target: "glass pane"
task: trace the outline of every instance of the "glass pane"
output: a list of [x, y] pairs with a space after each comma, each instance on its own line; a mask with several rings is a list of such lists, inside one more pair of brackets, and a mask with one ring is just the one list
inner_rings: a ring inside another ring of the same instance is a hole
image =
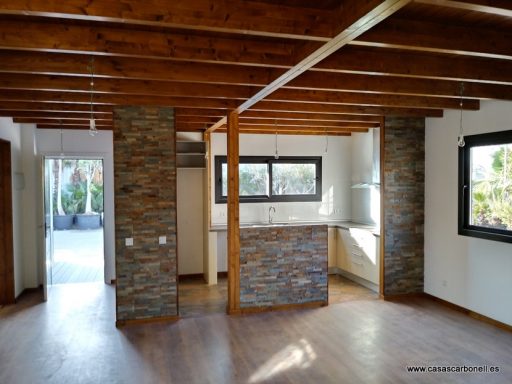
[[[239, 192], [240, 196], [267, 196], [268, 192], [269, 176], [268, 178], [267, 164], [263, 163], [241, 163], [239, 166]], [[227, 164], [223, 163], [222, 166], [222, 195], [227, 197]]]
[[512, 144], [504, 144], [502, 145], [496, 145], [473, 147], [470, 154], [471, 164], [471, 202], [471, 210], [470, 225], [506, 230], [512, 230]]
[[307, 163], [274, 163], [272, 166], [272, 195], [312, 195], [316, 194], [316, 168], [315, 164]]

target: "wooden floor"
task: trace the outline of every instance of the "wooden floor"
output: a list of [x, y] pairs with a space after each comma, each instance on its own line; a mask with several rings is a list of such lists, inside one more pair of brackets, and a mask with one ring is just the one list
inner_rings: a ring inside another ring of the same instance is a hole
[[[417, 299], [397, 304], [378, 300], [352, 300], [313, 310], [277, 312], [231, 317], [221, 314], [187, 318], [171, 324], [149, 324], [127, 327], [119, 330], [115, 328], [115, 292], [113, 287], [95, 283], [53, 287], [49, 303], [42, 303], [39, 293], [23, 296], [15, 306], [7, 306], [0, 310], [0, 384], [67, 383], [223, 383], [394, 383], [512, 383], [512, 334], [466, 316], [426, 299]], [[500, 373], [450, 374], [407, 373], [406, 365], [475, 365], [500, 366]]]
[[[226, 312], [227, 296], [227, 278], [218, 278], [218, 284], [210, 286], [205, 283], [203, 278], [195, 276], [185, 276], [180, 278], [179, 283], [179, 308], [181, 317], [193, 317]], [[329, 275], [329, 303], [332, 304], [355, 300], [374, 300], [378, 299], [378, 294], [344, 277], [336, 275]]]

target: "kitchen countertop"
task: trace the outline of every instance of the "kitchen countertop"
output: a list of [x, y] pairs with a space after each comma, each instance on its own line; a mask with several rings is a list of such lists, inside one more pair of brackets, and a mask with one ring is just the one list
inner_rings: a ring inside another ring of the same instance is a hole
[[[338, 228], [350, 230], [351, 229], [362, 229], [370, 231], [374, 236], [380, 236], [380, 229], [375, 226], [371, 225], [358, 223], [350, 221], [293, 221], [289, 222], [275, 222], [271, 224], [267, 223], [241, 223], [239, 228], [250, 228], [267, 227], [290, 226], [318, 225], [327, 225], [333, 228]], [[213, 232], [218, 232], [227, 231], [227, 225], [212, 225], [209, 230]]]

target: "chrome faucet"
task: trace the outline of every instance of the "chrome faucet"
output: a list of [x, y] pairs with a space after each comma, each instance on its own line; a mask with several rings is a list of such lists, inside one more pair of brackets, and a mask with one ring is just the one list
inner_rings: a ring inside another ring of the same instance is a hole
[[269, 224], [272, 224], [273, 220], [272, 210], [275, 215], [276, 210], [274, 206], [270, 206], [269, 209], [269, 217], [268, 215], [269, 220]]

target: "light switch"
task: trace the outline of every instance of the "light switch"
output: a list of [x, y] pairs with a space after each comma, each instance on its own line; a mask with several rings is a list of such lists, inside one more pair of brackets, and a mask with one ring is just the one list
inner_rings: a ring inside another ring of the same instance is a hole
[[166, 244], [166, 236], [159, 236], [159, 244], [162, 245]]
[[129, 247], [133, 246], [134, 243], [133, 238], [125, 238], [125, 245]]

